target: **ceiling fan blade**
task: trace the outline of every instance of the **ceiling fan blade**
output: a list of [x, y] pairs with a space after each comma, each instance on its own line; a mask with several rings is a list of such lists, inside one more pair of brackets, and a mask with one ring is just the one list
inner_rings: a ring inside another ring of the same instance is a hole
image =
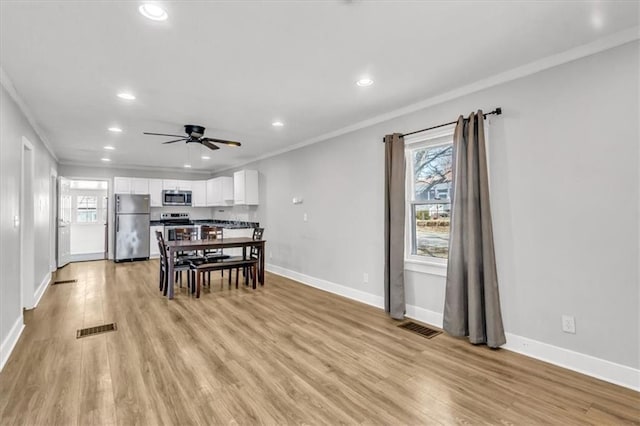
[[168, 144], [177, 142], [184, 141], [188, 140], [188, 138], [183, 138], [175, 140], [164, 142], [162, 143], [164, 144]]
[[215, 150], [220, 149], [219, 147], [213, 144], [206, 140], [201, 140], [202, 145], [203, 145], [212, 150]]
[[182, 138], [186, 137], [183, 135], [179, 135], [167, 134], [153, 133], [145, 132], [142, 134], [149, 135], [155, 135], [162, 136], [177, 137]]
[[236, 141], [231, 141], [214, 138], [210, 138], [208, 136], [207, 138], [203, 138], [203, 141], [208, 141], [223, 144], [231, 146], [237, 146], [237, 147], [241, 146], [241, 143]]

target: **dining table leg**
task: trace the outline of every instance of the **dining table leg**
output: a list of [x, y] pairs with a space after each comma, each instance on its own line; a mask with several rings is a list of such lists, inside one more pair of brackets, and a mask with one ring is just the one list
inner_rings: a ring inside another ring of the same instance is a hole
[[263, 242], [260, 249], [259, 270], [257, 275], [259, 276], [259, 281], [261, 286], [264, 286], [264, 282], [265, 256], [265, 246], [264, 242]]
[[168, 288], [168, 298], [173, 300], [174, 296], [174, 269], [173, 252], [170, 247], [167, 253], [168, 259], [168, 278], [167, 282]]

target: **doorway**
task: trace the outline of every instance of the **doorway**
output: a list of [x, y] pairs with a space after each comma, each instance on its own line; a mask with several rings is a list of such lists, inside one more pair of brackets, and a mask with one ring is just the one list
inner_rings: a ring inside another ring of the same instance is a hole
[[67, 205], [70, 209], [69, 221], [69, 262], [96, 260], [102, 260], [107, 258], [107, 249], [108, 185], [108, 181], [98, 180], [69, 179], [68, 201]]
[[33, 307], [35, 303], [34, 297], [36, 288], [34, 275], [35, 255], [34, 226], [34, 194], [33, 190], [34, 172], [34, 148], [30, 141], [23, 136], [21, 148], [21, 168], [20, 191], [20, 212], [19, 216], [20, 232], [20, 277], [21, 307], [29, 309]]
[[49, 228], [50, 232], [49, 241], [50, 244], [49, 249], [49, 266], [50, 272], [54, 272], [57, 268], [56, 250], [57, 220], [57, 172], [52, 168], [50, 172], [49, 191]]

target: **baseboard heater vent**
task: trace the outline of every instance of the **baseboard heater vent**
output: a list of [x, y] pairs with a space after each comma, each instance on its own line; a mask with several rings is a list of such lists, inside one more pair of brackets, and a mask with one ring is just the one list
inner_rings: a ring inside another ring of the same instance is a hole
[[116, 323], [111, 323], [98, 326], [81, 329], [77, 330], [77, 338], [81, 338], [112, 331], [116, 331], [117, 329]]
[[64, 284], [70, 283], [74, 283], [77, 282], [77, 279], [70, 279], [66, 280], [61, 280], [55, 281], [51, 284], [53, 285]]
[[442, 332], [416, 323], [411, 321], [399, 325], [399, 327], [413, 332], [421, 335], [429, 339], [430, 339], [442, 333]]

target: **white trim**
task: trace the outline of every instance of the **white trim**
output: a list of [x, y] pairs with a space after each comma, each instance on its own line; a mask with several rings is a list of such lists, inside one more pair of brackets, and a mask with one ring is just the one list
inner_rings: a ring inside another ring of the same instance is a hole
[[412, 258], [406, 258], [404, 261], [404, 270], [409, 271], [416, 272], [433, 275], [446, 277], [447, 273], [447, 263], [445, 262], [440, 263], [427, 261], [423, 260], [416, 260]]
[[[50, 229], [49, 231], [50, 245], [49, 249], [50, 253], [49, 268], [50, 272], [54, 272], [57, 268], [57, 260], [56, 256], [57, 250], [57, 226], [58, 216], [57, 212], [58, 202], [58, 190], [57, 186], [58, 182], [57, 177], [58, 177], [57, 170], [50, 168], [49, 185], [51, 185], [51, 178], [54, 178], [53, 188], [49, 187], [49, 207]], [[53, 198], [51, 195], [53, 192]]]
[[[501, 348], [549, 363], [634, 390], [640, 391], [640, 370], [606, 360], [545, 343], [511, 333], [506, 333], [507, 343]], [[443, 314], [411, 305], [406, 305], [406, 317], [411, 318], [439, 328], [443, 327]]]
[[369, 305], [380, 308], [384, 308], [384, 301], [383, 297], [379, 296], [349, 287], [306, 275], [271, 264], [266, 264], [265, 268], [268, 272], [285, 277], [306, 285], [348, 298]]
[[52, 276], [51, 272], [48, 272], [43, 278], [40, 284], [36, 290], [34, 294], [34, 303], [32, 307], [30, 309], [36, 308], [44, 294], [47, 289], [52, 277]]
[[0, 346], [0, 372], [3, 369], [10, 356], [18, 341], [25, 327], [23, 322], [23, 318], [22, 313], [17, 319], [6, 337]]
[[58, 162], [58, 158], [54, 152], [49, 141], [44, 132], [37, 123], [36, 119], [27, 105], [19, 95], [12, 81], [0, 65], [0, 83], [5, 89], [18, 106], [18, 107], [24, 115], [31, 126], [40, 139], [44, 146], [52, 157]]
[[[129, 170], [150, 171], [159, 172], [173, 172], [190, 175], [202, 175], [211, 176], [214, 171], [196, 170], [191, 169], [186, 173], [184, 168], [174, 168], [149, 166], [135, 165], [124, 165], [112, 164], [108, 165], [103, 163], [94, 163], [70, 161], [66, 160], [59, 161], [59, 165], [64, 166], [74, 166], [90, 168], [94, 168], [111, 169], [115, 171], [120, 170], [128, 171]], [[107, 180], [113, 178], [106, 177], [102, 178], [98, 177], [94, 177], [86, 180]], [[152, 178], [142, 177], [142, 179], [154, 179]], [[120, 177], [117, 174], [116, 177]], [[70, 179], [74, 179], [71, 176]]]
[[70, 254], [69, 262], [95, 261], [96, 260], [105, 260], [106, 257], [104, 252], [98, 252], [94, 253], [86, 253], [74, 254]]
[[416, 306], [406, 304], [406, 312], [405, 316], [409, 318], [414, 319], [433, 326], [438, 328], [442, 328], [443, 320], [443, 314]]
[[593, 377], [631, 389], [640, 391], [640, 370], [616, 363], [538, 341], [506, 332], [507, 343], [502, 348], [515, 352]]
[[[20, 265], [20, 309], [31, 307], [34, 301], [33, 294], [35, 276], [31, 277], [33, 282], [26, 283], [25, 271], [31, 270], [35, 270], [35, 207], [34, 200], [35, 170], [35, 153], [34, 146], [26, 136], [22, 136], [20, 148], [20, 186], [19, 203], [20, 207], [19, 212], [19, 235], [20, 241], [19, 245]], [[27, 258], [24, 253], [25, 247], [25, 229], [28, 222], [31, 230], [31, 257]], [[25, 151], [29, 151], [30, 166], [29, 168], [30, 172], [29, 181], [31, 185], [31, 190], [28, 195], [25, 190], [25, 167], [27, 159], [25, 155]], [[31, 207], [31, 216], [30, 221], [27, 221], [25, 215], [26, 211], [27, 199]], [[26, 263], [27, 261], [31, 263], [27, 267]]]
[[237, 163], [232, 166], [216, 170], [216, 174], [275, 156], [352, 132], [437, 105], [454, 99], [530, 75], [585, 57], [640, 39], [640, 27], [636, 26], [557, 54], [546, 57], [478, 81], [390, 112], [385, 113], [310, 139], [250, 160]]

